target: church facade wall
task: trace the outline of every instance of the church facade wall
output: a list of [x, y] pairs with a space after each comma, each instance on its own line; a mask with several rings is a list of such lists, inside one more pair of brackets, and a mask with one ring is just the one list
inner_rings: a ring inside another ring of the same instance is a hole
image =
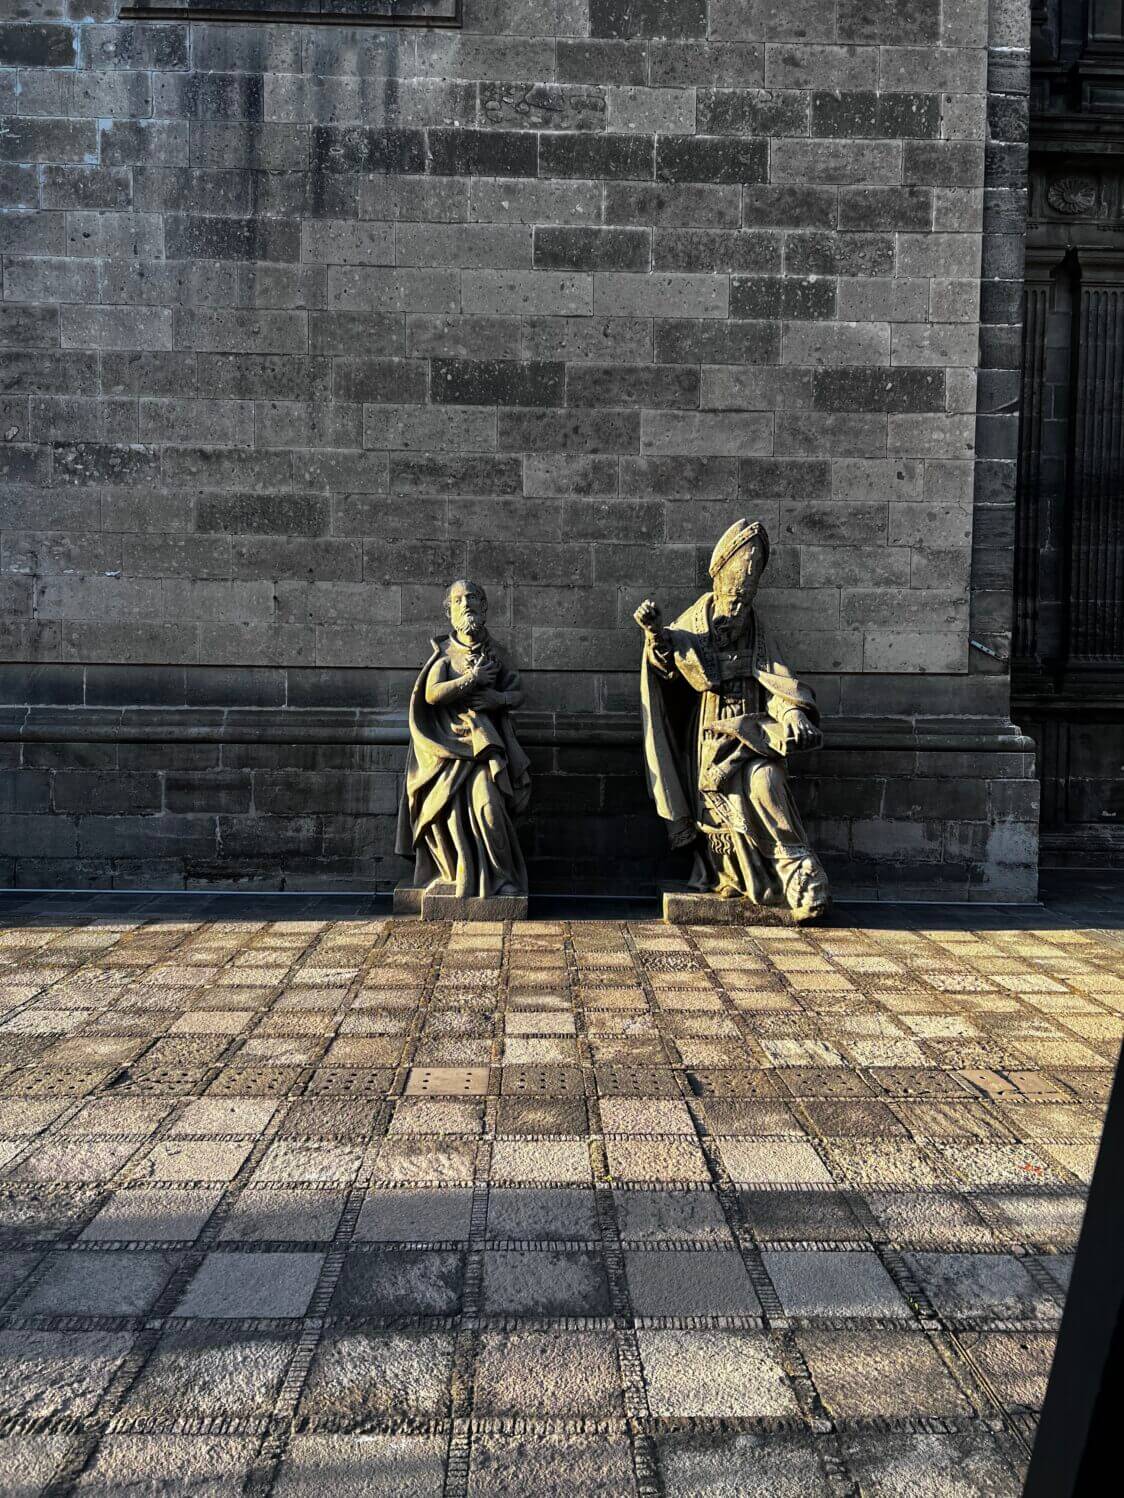
[[1024, 0], [471, 0], [396, 8], [405, 25], [121, 18], [119, 0], [20, 0], [0, 31], [0, 415], [0, 879], [19, 886], [390, 888], [403, 871], [392, 850], [408, 694], [454, 576], [471, 575], [489, 590], [491, 625], [525, 675], [521, 733], [536, 766], [535, 808], [525, 831], [533, 888], [638, 893], [673, 870], [640, 773], [635, 605], [651, 594], [669, 618], [703, 589], [712, 541], [739, 514], [764, 520], [774, 544], [760, 611], [821, 700], [827, 743], [796, 767], [798, 794], [840, 892], [916, 898], [1032, 898], [1038, 858], [1033, 748], [1009, 720], [1009, 628], [1025, 201], [1028, 7]]

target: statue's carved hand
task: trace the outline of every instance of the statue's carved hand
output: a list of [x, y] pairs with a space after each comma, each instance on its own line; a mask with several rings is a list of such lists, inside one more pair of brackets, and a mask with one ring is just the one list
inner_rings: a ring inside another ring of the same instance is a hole
[[634, 618], [636, 622], [645, 633], [650, 635], [659, 633], [661, 627], [662, 615], [659, 607], [653, 599], [644, 599], [634, 613]]
[[703, 732], [705, 737], [716, 740], [726, 737], [737, 737], [736, 725], [732, 722], [725, 722], [720, 719], [705, 726]]
[[818, 727], [801, 711], [795, 711], [786, 716], [784, 725], [786, 743], [794, 749], [811, 748], [819, 744], [821, 736]]
[[490, 687], [482, 687], [474, 689], [469, 700], [469, 706], [477, 710], [490, 711], [495, 711], [508, 706], [507, 694]]
[[485, 656], [473, 665], [470, 670], [470, 679], [475, 687], [484, 688], [493, 686], [498, 676], [498, 663], [491, 656]]

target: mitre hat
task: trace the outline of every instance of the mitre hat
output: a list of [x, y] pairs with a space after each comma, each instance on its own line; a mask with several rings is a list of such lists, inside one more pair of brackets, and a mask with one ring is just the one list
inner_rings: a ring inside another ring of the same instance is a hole
[[763, 551], [763, 562], [767, 563], [769, 555], [769, 540], [764, 525], [758, 521], [750, 521], [743, 517], [734, 522], [722, 535], [712, 552], [709, 564], [709, 574], [712, 579], [716, 578], [725, 565], [738, 553], [748, 546], [755, 544]]

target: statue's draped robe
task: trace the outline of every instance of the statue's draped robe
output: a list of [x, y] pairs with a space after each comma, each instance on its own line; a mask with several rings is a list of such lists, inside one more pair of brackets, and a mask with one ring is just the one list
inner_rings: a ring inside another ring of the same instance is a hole
[[[717, 641], [713, 628], [713, 594], [705, 594], [663, 631], [663, 648], [644, 647], [641, 686], [647, 779], [659, 815], [670, 824], [671, 841], [679, 847], [693, 841], [696, 855], [690, 882], [693, 888], [736, 891], [761, 904], [782, 903], [787, 885], [803, 861], [813, 856], [784, 772], [784, 716], [797, 709], [818, 726], [819, 716], [814, 694], [778, 657], [756, 615], [734, 649]], [[731, 723], [736, 736], [707, 739], [703, 730], [718, 719]]]
[[[461, 702], [432, 706], [425, 695], [430, 681], [447, 681], [462, 676], [479, 653], [451, 636], [432, 641], [433, 651], [420, 673], [410, 698], [409, 717], [411, 743], [398, 825], [396, 852], [415, 859], [414, 886], [423, 888], [435, 883], [451, 886], [456, 895], [484, 897], [527, 888], [526, 868], [512, 819], [526, 808], [530, 794], [529, 760], [516, 739], [508, 710], [480, 711]], [[499, 664], [494, 690], [506, 692], [519, 689], [519, 679], [488, 639], [484, 648]]]

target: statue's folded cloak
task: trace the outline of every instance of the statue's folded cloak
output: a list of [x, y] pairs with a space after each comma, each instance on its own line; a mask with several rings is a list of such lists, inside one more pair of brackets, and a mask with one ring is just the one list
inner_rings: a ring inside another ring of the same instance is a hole
[[[721, 659], [711, 634], [713, 593], [706, 593], [678, 617], [664, 632], [669, 656], [678, 673], [669, 677], [661, 673], [645, 648], [641, 671], [641, 696], [647, 783], [660, 818], [677, 825], [671, 836], [677, 843], [695, 829], [699, 818], [698, 785], [699, 735], [703, 694], [722, 692]], [[797, 708], [818, 725], [819, 715], [814, 694], [778, 657], [757, 615], [753, 615], [749, 672], [763, 690], [767, 717], [780, 723], [786, 712]], [[759, 755], [780, 757], [772, 736], [763, 734], [749, 715], [739, 736]]]
[[[486, 770], [517, 816], [528, 806], [530, 795], [530, 761], [516, 739], [509, 710], [481, 711], [460, 704], [448, 707], [431, 705], [425, 698], [430, 674], [447, 660], [452, 676], [463, 675], [470, 652], [451, 636], [432, 640], [432, 652], [418, 676], [410, 698], [409, 719], [411, 742], [397, 832], [396, 851], [402, 856], [413, 857], [429, 826], [450, 810], [459, 791], [476, 765]], [[495, 689], [507, 691], [516, 678], [491, 641], [488, 650], [501, 666]]]

